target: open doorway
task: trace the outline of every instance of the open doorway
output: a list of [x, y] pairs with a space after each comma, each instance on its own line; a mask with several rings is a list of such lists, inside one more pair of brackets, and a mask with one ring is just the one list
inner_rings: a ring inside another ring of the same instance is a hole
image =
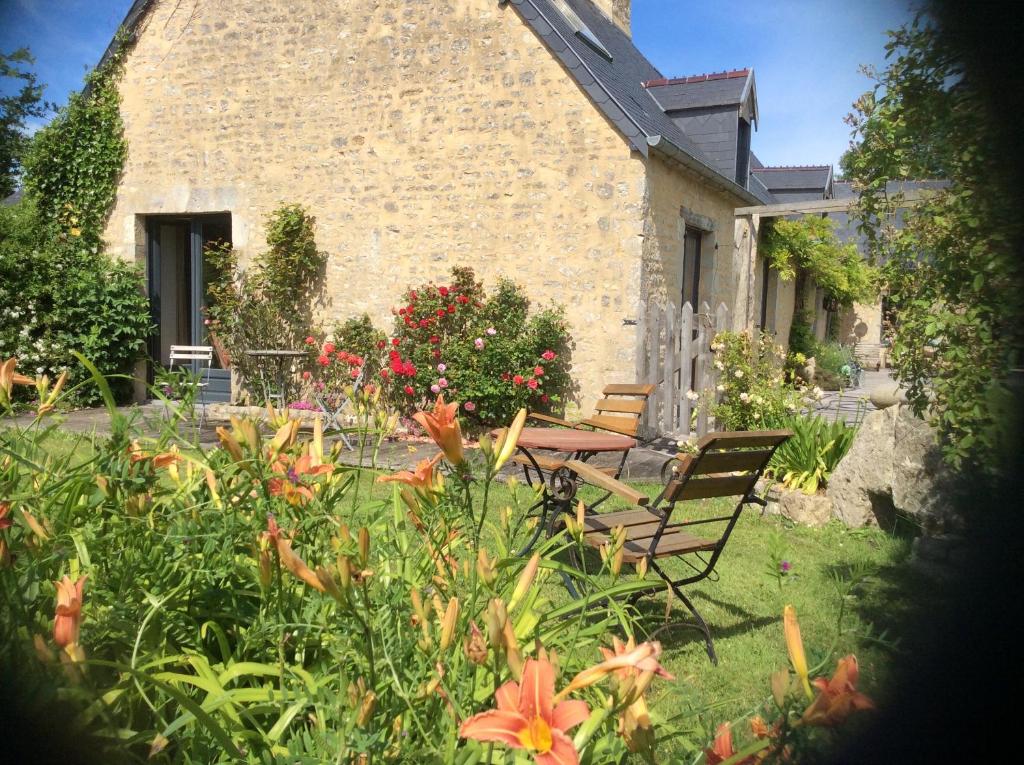
[[[190, 216], [156, 215], [146, 217], [148, 273], [148, 289], [150, 301], [151, 319], [157, 330], [150, 342], [149, 352], [152, 362], [168, 366], [171, 345], [209, 345], [210, 341], [204, 320], [205, 312], [209, 300], [206, 287], [210, 280], [209, 268], [204, 266], [203, 254], [208, 244], [220, 241], [231, 243], [231, 218], [228, 212]], [[215, 354], [206, 397], [208, 401], [226, 401], [230, 399], [230, 371], [222, 368]], [[150, 364], [150, 376], [154, 372]]]

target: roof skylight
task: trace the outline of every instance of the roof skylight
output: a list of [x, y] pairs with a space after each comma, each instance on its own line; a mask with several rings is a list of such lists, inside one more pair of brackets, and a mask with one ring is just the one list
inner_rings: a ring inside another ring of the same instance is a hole
[[599, 39], [592, 31], [579, 17], [565, 0], [551, 0], [552, 5], [560, 12], [576, 35], [607, 60], [611, 61], [612, 57], [610, 53]]

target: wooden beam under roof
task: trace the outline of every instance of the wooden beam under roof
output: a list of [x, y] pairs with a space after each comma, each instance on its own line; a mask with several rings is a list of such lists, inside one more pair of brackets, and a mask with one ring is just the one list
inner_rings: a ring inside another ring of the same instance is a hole
[[[756, 215], [763, 217], [776, 217], [788, 215], [807, 214], [817, 214], [835, 212], [847, 212], [857, 204], [858, 196], [852, 196], [841, 199], [832, 199], [801, 201], [736, 208], [734, 212], [735, 216], [743, 216]], [[911, 206], [935, 195], [936, 190], [925, 189], [903, 192], [899, 207]]]

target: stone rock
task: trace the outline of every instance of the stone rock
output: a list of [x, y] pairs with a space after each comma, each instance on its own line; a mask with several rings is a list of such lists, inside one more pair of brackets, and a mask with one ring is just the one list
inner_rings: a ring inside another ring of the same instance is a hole
[[914, 415], [907, 405], [898, 404], [867, 414], [849, 451], [830, 477], [827, 493], [832, 500], [834, 517], [851, 527], [876, 525], [892, 530], [899, 515], [911, 519], [929, 531], [956, 526], [955, 519], [948, 510], [955, 504], [948, 501], [948, 492], [952, 486], [951, 476], [943, 463], [934, 431], [927, 423]]
[[906, 393], [895, 381], [877, 386], [870, 391], [869, 398], [872, 404], [878, 409], [885, 409], [900, 403], [906, 403]]
[[821, 527], [827, 524], [833, 513], [833, 502], [829, 496], [822, 494], [809, 495], [799, 491], [794, 491], [780, 488], [778, 503], [780, 514], [793, 522], [812, 527]]

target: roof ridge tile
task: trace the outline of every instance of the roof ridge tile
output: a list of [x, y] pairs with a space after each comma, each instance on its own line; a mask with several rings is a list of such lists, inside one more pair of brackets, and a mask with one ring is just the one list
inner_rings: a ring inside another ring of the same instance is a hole
[[671, 78], [659, 78], [642, 82], [642, 86], [646, 88], [680, 84], [690, 84], [725, 79], [731, 79], [748, 76], [751, 71], [750, 67], [741, 69], [731, 70], [720, 72], [707, 73]]

